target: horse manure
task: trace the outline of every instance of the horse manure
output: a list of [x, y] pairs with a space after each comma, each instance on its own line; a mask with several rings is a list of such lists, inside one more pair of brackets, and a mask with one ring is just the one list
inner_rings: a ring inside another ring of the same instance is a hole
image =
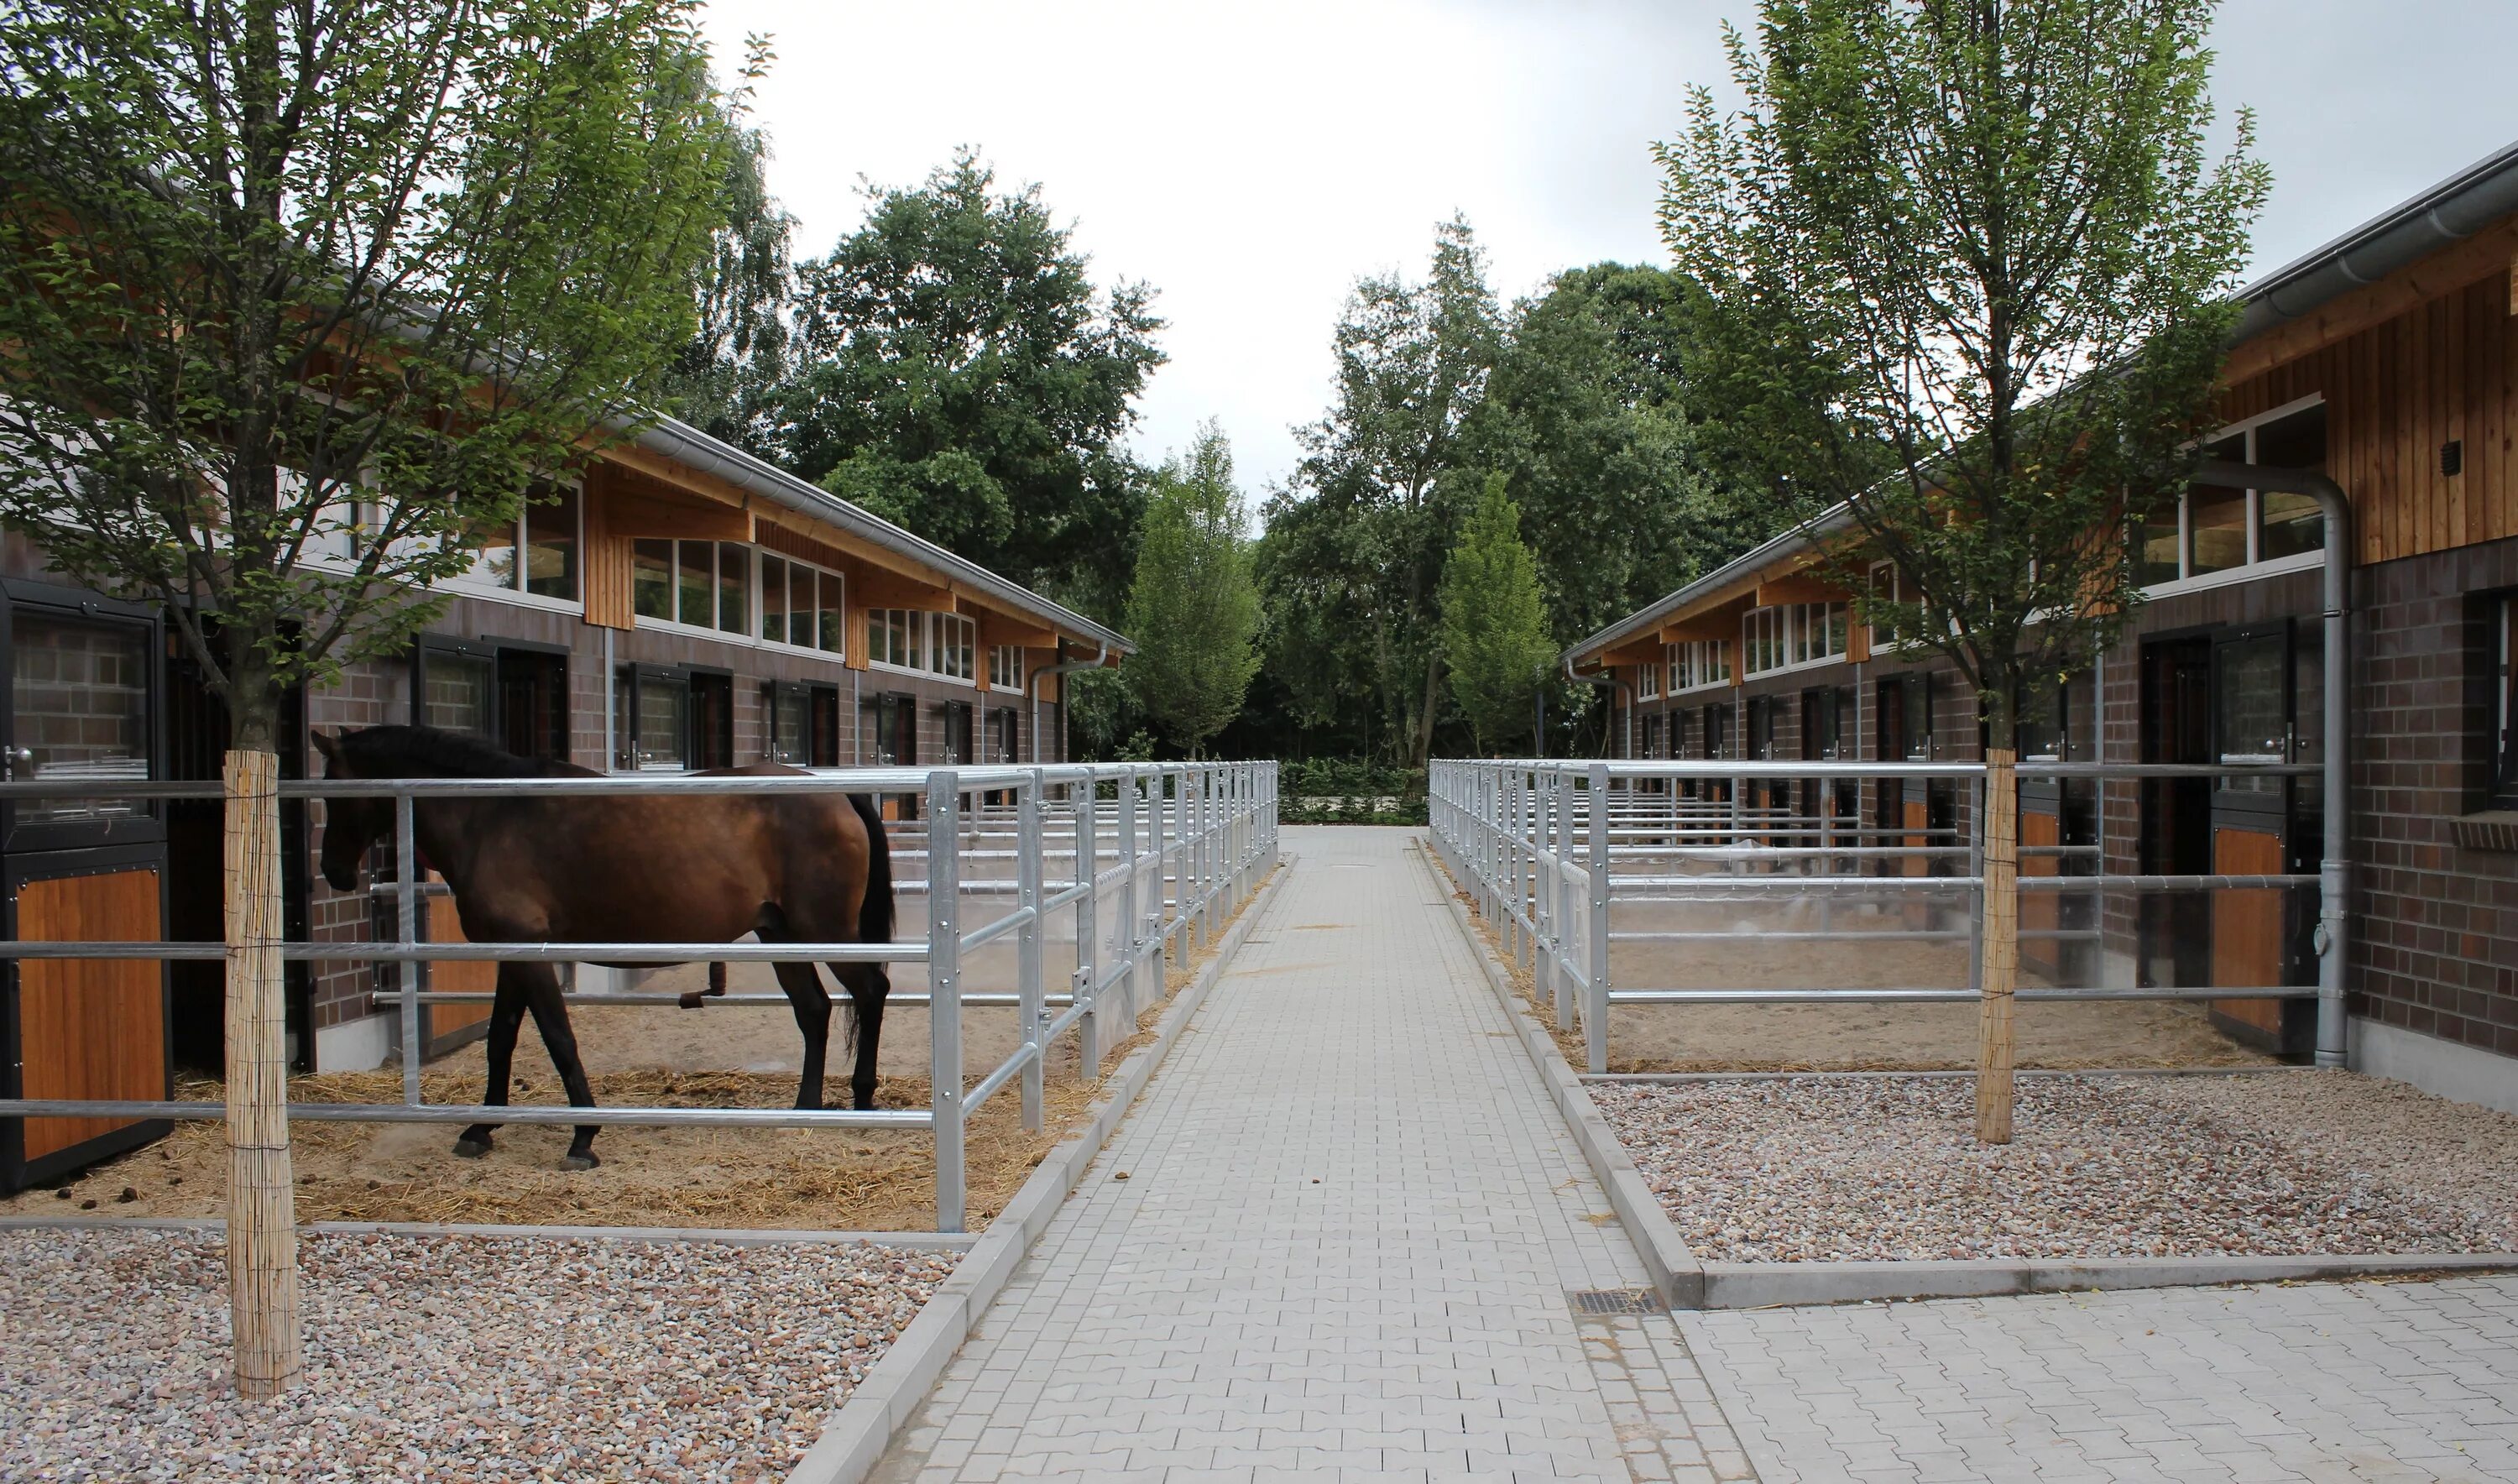
[[1114, 1173], [1112, 1177], [1113, 1181], [1124, 1181], [1130, 1179], [1130, 1172], [1122, 1170]]
[[70, 1199], [73, 1193], [70, 1188], [65, 1187], [59, 1189], [55, 1192], [56, 1199], [65, 1200]]
[[170, 1176], [170, 1184], [177, 1186], [181, 1186], [184, 1182], [181, 1175]]
[[116, 1198], [117, 1203], [130, 1203], [139, 1200], [139, 1194], [134, 1187], [125, 1186]]
[[81, 1202], [80, 1207], [83, 1210], [92, 1210], [97, 1208], [99, 1203], [95, 1199], [89, 1199]]

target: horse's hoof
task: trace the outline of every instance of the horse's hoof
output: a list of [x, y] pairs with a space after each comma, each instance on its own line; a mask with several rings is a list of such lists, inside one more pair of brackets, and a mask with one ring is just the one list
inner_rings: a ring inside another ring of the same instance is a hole
[[583, 1172], [597, 1168], [601, 1162], [598, 1157], [588, 1152], [581, 1154], [572, 1154], [565, 1156], [561, 1161], [561, 1167], [565, 1170], [573, 1172]]
[[491, 1153], [493, 1145], [489, 1139], [458, 1138], [454, 1147], [454, 1152], [457, 1157], [467, 1158], [479, 1158], [487, 1157]]
[[677, 998], [678, 1007], [686, 1010], [699, 1009], [702, 1005], [704, 996], [702, 992], [683, 992]]

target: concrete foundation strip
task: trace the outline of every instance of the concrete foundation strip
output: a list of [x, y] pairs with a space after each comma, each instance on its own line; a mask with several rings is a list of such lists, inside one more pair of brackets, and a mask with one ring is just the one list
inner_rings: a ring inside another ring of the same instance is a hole
[[[1266, 910], [1286, 871], [1279, 869], [1252, 896], [1205, 968], [1160, 1017], [1151, 1041], [1136, 1050], [1113, 1072], [1106, 1094], [1084, 1125], [1054, 1148], [968, 1250], [958, 1266], [825, 1425], [815, 1444], [787, 1475], [787, 1484], [855, 1484], [867, 1476], [924, 1401], [960, 1346], [1103, 1148]], [[1280, 859], [1289, 869], [1294, 856], [1284, 851]]]
[[[1631, 1240], [1635, 1243], [1657, 1288], [1673, 1309], [1744, 1309], [1874, 1301], [2361, 1278], [2422, 1273], [2518, 1271], [2518, 1253], [2317, 1254], [2064, 1259], [1981, 1259], [1765, 1263], [1703, 1262], [1693, 1254], [1585, 1090], [1585, 1082], [1673, 1083], [1812, 1076], [1902, 1076], [1932, 1073], [1691, 1073], [1579, 1076], [1513, 988], [1509, 975], [1456, 895], [1449, 895], [1450, 909]], [[2195, 1072], [2257, 1073], [2290, 1069], [2198, 1069]], [[1425, 864], [1449, 895], [1450, 880], [1428, 855]], [[2069, 1074], [2140, 1075], [2146, 1069]]]

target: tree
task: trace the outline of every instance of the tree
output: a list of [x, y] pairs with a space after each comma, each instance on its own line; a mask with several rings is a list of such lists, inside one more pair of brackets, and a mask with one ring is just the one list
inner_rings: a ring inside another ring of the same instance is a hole
[[1378, 729], [1392, 757], [1421, 766], [1431, 747], [1443, 696], [1435, 591], [1459, 511], [1468, 502], [1465, 430], [1497, 360], [1500, 327], [1498, 307], [1484, 281], [1483, 255], [1465, 219], [1438, 226], [1430, 275], [1422, 284], [1388, 276], [1361, 280], [1336, 331], [1337, 401], [1321, 422], [1296, 432], [1306, 452], [1289, 485], [1269, 502], [1264, 573], [1271, 615], [1270, 652], [1307, 716], [1322, 720], [1359, 699], [1379, 707]]
[[1442, 646], [1454, 696], [1470, 724], [1481, 752], [1534, 724], [1532, 700], [1549, 677], [1555, 656], [1534, 555], [1521, 537], [1521, 511], [1507, 492], [1508, 478], [1498, 472], [1488, 477], [1483, 496], [1445, 566], [1440, 589]]
[[1598, 630], [1775, 533], [1770, 514], [1704, 462], [1689, 421], [1683, 377], [1684, 284], [1667, 270], [1604, 263], [1557, 274], [1539, 296], [1517, 303], [1471, 434], [1479, 459], [1509, 477], [1545, 586], [1551, 633], [1566, 642]]
[[1164, 358], [1152, 338], [1162, 327], [1146, 284], [1122, 281], [1104, 292], [1033, 186], [1003, 194], [973, 152], [963, 151], [917, 189], [871, 191], [869, 218], [826, 258], [802, 264], [796, 370], [781, 397], [779, 440], [787, 462], [801, 475], [1020, 582], [1074, 596], [1089, 612], [1114, 609], [1127, 582], [1144, 480], [1119, 441], [1135, 422], [1134, 400]]
[[[1690, 357], [1717, 437], [1804, 520], [1834, 507], [1849, 536], [1830, 548], [1864, 619], [1949, 659], [1975, 687], [1988, 731], [1985, 994], [1977, 1131], [1990, 1143], [2010, 1137], [2010, 999], [2017, 944], [1995, 927], [2013, 910], [2016, 732], [2021, 699], [2105, 651], [2141, 596], [2123, 532], [2128, 512], [2171, 495], [2191, 468], [2209, 409], [2248, 226], [2269, 189], [2243, 109], [2229, 153], [2207, 159], [2208, 0], [1763, 0], [1758, 44], [1725, 32], [1747, 110], [1725, 117], [1698, 88], [1684, 138], [1656, 150], [1668, 175], [1661, 219], [1678, 270], [1702, 289]], [[1873, 560], [1893, 564], [1899, 591], [1869, 589], [1856, 576]]]
[[283, 692], [393, 651], [444, 604], [430, 586], [480, 561], [515, 563], [518, 513], [690, 333], [690, 285], [717, 205], [723, 117], [708, 79], [692, 0], [482, 0], [431, 8], [354, 0], [90, 3], [24, 0], [0, 12], [0, 520], [35, 539], [57, 568], [87, 585], [155, 598], [229, 713], [234, 740], [226, 760], [229, 1244], [239, 1389], [258, 1398], [285, 1388], [300, 1368], [282, 1032], [276, 745]]
[[1125, 622], [1140, 647], [1124, 671], [1143, 709], [1191, 759], [1198, 757], [1203, 744], [1237, 714], [1258, 664], [1259, 600], [1250, 573], [1242, 500], [1234, 483], [1230, 448], [1218, 425], [1203, 424], [1190, 452], [1169, 460], [1156, 475], [1146, 510]]
[[765, 169], [770, 149], [765, 135], [747, 121], [753, 82], [763, 76], [774, 58], [765, 37], [749, 37], [741, 76], [746, 82], [727, 95], [718, 153], [724, 164], [718, 226], [693, 284], [697, 329], [666, 368], [660, 397], [669, 411], [711, 436], [764, 457], [773, 451], [772, 401], [786, 379], [795, 275], [790, 246], [795, 221], [768, 192]]

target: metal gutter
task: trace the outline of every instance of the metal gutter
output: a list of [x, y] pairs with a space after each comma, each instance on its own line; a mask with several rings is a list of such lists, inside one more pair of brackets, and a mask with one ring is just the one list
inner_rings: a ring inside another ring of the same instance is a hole
[[2347, 291], [2372, 284], [2441, 248], [2470, 237], [2518, 208], [2518, 144], [2510, 145], [2250, 284], [2235, 296], [2246, 306], [2231, 340], [2234, 345], [2308, 313]]
[[635, 431], [631, 440], [639, 447], [716, 477], [944, 574], [968, 588], [1125, 656], [1136, 648], [1125, 636], [911, 533], [765, 461], [667, 416], [646, 423], [625, 417], [614, 422], [613, 432]]

